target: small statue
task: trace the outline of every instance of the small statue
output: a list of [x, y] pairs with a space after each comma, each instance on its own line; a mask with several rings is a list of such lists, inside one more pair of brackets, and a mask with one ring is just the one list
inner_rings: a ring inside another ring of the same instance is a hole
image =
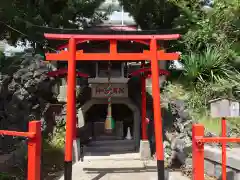
[[129, 126], [127, 130], [127, 134], [125, 138], [125, 139], [130, 140], [132, 140], [131, 131], [130, 132], [130, 128]]

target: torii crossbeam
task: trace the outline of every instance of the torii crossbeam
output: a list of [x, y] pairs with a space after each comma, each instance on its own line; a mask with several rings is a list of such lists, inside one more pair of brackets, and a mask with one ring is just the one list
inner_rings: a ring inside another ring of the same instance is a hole
[[[158, 60], [175, 60], [179, 59], [179, 53], [168, 53], [163, 50], [158, 50], [157, 41], [160, 40], [177, 40], [180, 36], [179, 34], [161, 35], [95, 35], [53, 34], [45, 34], [46, 39], [69, 40], [68, 51], [61, 51], [58, 53], [46, 53], [46, 59], [54, 61], [68, 61], [67, 102], [67, 112], [66, 133], [65, 154], [64, 180], [72, 180], [72, 152], [73, 138], [74, 132], [73, 128], [76, 128], [76, 95], [75, 91], [76, 85], [76, 61], [90, 61], [94, 60], [103, 61], [120, 61], [130, 61], [149, 60], [151, 61], [152, 87], [153, 100], [154, 118], [154, 122], [156, 145], [157, 164], [158, 176], [158, 180], [164, 180], [164, 155], [163, 146], [162, 127], [162, 123], [160, 101], [159, 76]], [[97, 40], [110, 40], [110, 53], [85, 53], [81, 50], [76, 52], [76, 43], [80, 41], [86, 41], [88, 40], [92, 41]], [[117, 53], [117, 41], [137, 41], [135, 42], [143, 41], [150, 46], [150, 50], [139, 53]]]

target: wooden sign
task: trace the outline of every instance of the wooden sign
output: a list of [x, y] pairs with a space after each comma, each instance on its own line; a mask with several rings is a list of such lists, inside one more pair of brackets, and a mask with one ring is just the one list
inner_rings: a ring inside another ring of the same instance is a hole
[[224, 98], [220, 98], [216, 99], [209, 101], [210, 105], [211, 117], [239, 117], [239, 111], [240, 113], [239, 106], [239, 102], [236, 100]]

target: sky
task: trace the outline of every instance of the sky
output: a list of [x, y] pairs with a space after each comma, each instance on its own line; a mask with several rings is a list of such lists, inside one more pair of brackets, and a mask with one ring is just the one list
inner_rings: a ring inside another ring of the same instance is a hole
[[22, 52], [27, 48], [30, 48], [31, 47], [29, 42], [28, 41], [25, 47], [21, 42], [17, 42], [17, 45], [16, 46], [12, 46], [8, 44], [8, 43], [4, 41], [0, 41], [0, 45], [1, 47], [0, 49], [3, 49], [4, 54], [7, 56], [11, 56], [15, 53]]

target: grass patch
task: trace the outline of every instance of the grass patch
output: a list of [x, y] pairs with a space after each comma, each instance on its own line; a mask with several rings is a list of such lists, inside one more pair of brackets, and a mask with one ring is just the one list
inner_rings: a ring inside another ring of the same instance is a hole
[[[205, 96], [207, 90], [204, 91], [200, 88], [191, 89], [187, 88], [181, 84], [176, 82], [172, 82], [174, 83], [169, 83], [165, 88], [161, 96], [161, 98], [164, 100], [160, 103], [164, 102], [169, 103], [170, 101], [177, 100], [181, 100], [185, 102], [187, 107], [186, 107], [192, 119], [201, 124], [203, 124], [206, 130], [213, 133], [217, 135], [221, 135], [221, 118], [213, 118], [209, 117], [209, 108], [207, 103], [209, 98], [208, 96]], [[240, 117], [236, 118], [227, 118], [228, 126], [231, 130], [232, 131], [233, 129], [236, 136], [240, 136]], [[151, 90], [150, 88], [149, 91]], [[198, 90], [201, 89], [200, 91]]]
[[10, 175], [11, 174], [1, 172], [0, 175], [0, 180], [15, 180], [18, 178], [16, 176]]
[[[203, 124], [206, 130], [214, 133], [217, 135], [220, 135], [221, 133], [221, 118], [214, 118], [206, 117], [206, 116], [204, 117], [199, 119], [199, 123]], [[238, 118], [227, 118], [227, 123], [229, 129], [230, 127], [230, 129], [235, 131], [236, 133], [240, 134], [240, 117]]]
[[55, 179], [55, 178], [60, 176], [62, 173], [64, 166], [64, 154], [65, 134], [65, 128], [55, 128], [55, 132], [52, 134], [54, 134], [51, 138], [43, 140], [43, 152], [42, 165], [43, 163], [42, 169], [44, 180], [50, 180]]
[[43, 174], [42, 175], [44, 179], [45, 180], [51, 180], [59, 176], [61, 173], [64, 167], [64, 149], [55, 147], [49, 142], [48, 141], [44, 141], [43, 146], [43, 150], [42, 157], [43, 155], [42, 162], [42, 170]]
[[206, 130], [215, 134], [218, 135], [221, 133], [221, 121], [220, 119], [216, 119], [210, 118], [205, 116], [205, 117], [200, 118], [198, 121], [200, 124], [203, 124]]

